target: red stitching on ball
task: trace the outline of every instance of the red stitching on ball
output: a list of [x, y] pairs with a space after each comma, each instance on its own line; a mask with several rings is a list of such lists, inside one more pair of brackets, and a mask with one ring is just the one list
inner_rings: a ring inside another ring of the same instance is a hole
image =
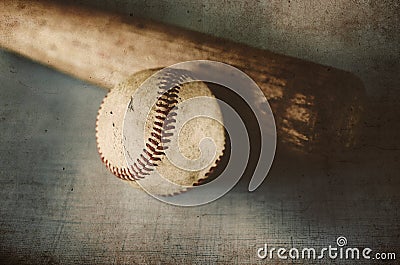
[[[164, 150], [169, 149], [165, 144], [171, 142], [167, 138], [171, 137], [174, 133], [166, 132], [175, 129], [175, 126], [170, 125], [177, 121], [171, 117], [178, 115], [174, 112], [170, 111], [175, 108], [179, 97], [178, 93], [179, 93], [182, 86], [182, 82], [188, 77], [181, 76], [177, 78], [175, 73], [167, 73], [165, 78], [159, 82], [159, 91], [157, 92], [159, 96], [156, 103], [155, 113], [163, 115], [156, 115], [153, 125], [151, 136], [145, 144], [146, 148], [143, 150], [146, 155], [145, 157], [142, 153], [133, 166], [139, 171], [135, 173], [135, 177], [140, 177], [141, 174], [148, 174], [143, 171], [153, 171], [153, 167], [157, 166], [159, 161], [161, 161], [160, 155], [161, 156], [165, 155]], [[170, 84], [174, 84], [173, 88], [169, 88]]]

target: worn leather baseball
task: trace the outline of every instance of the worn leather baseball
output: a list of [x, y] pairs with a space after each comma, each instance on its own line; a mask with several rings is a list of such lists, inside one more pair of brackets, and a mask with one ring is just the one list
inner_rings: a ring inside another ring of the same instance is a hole
[[[179, 104], [196, 97], [207, 97], [215, 98], [207, 85], [201, 82], [186, 83], [173, 89], [159, 97], [156, 104], [152, 106], [144, 106], [150, 109], [144, 128], [140, 128], [134, 120], [127, 123], [124, 119], [126, 112], [138, 110], [141, 106], [130, 107], [131, 98], [143, 82], [158, 70], [144, 70], [133, 75], [125, 81], [119, 84], [108, 93], [102, 103], [97, 116], [96, 129], [97, 146], [101, 159], [108, 169], [117, 177], [126, 181], [135, 188], [140, 188], [136, 180], [143, 182], [147, 191], [158, 195], [171, 195], [179, 193], [205, 180], [217, 164], [219, 158], [223, 155], [225, 143], [225, 133], [223, 125], [216, 121], [222, 119], [222, 115], [216, 100], [204, 108], [210, 108], [218, 120], [201, 117], [194, 118], [186, 122], [179, 132], [173, 125], [179, 121], [181, 111], [185, 111], [186, 117], [191, 108], [179, 108]], [[167, 156], [165, 150], [172, 147], [171, 144], [177, 144], [182, 156], [188, 160], [203, 159], [203, 163], [208, 162], [204, 167], [195, 170], [179, 167]], [[127, 147], [123, 137], [123, 126], [131, 126], [130, 131], [143, 131], [144, 139], [137, 139], [128, 145], [135, 157], [131, 158], [135, 163], [128, 165], [125, 156]], [[215, 152], [202, 154], [198, 144], [205, 138], [212, 139]], [[153, 176], [156, 171], [168, 181], [178, 184], [175, 188], [160, 183], [159, 179]], [[152, 89], [161, 89], [154, 82]]]

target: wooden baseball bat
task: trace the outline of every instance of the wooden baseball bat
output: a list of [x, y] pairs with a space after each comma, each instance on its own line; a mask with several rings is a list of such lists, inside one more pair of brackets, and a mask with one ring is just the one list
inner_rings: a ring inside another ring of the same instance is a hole
[[268, 98], [276, 120], [280, 142], [287, 143], [302, 150], [314, 150], [316, 145], [322, 147], [331, 146], [351, 146], [357, 137], [356, 130], [362, 107], [364, 88], [360, 80], [352, 74], [344, 71], [294, 58], [277, 54], [196, 32], [136, 17], [127, 16], [86, 8], [75, 4], [44, 1], [25, 1], [3, 0], [0, 4], [0, 46], [66, 73], [109, 89], [135, 72], [146, 69], [164, 67], [184, 61], [202, 59], [220, 61], [237, 67], [254, 79]]

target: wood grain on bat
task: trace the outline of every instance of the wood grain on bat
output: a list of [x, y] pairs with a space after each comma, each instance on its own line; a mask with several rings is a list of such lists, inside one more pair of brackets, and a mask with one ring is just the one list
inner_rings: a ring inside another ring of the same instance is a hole
[[[257, 82], [270, 102], [279, 130], [280, 140], [302, 147], [307, 143], [319, 139], [337, 139], [334, 144], [348, 145], [354, 138], [354, 125], [359, 120], [360, 110], [359, 102], [363, 95], [363, 85], [354, 75], [340, 70], [246, 46], [226, 40], [149, 20], [89, 9], [73, 4], [42, 1], [19, 1], [5, 0], [0, 3], [0, 46], [23, 55], [77, 77], [110, 89], [134, 73], [142, 70], [163, 67], [183, 61], [202, 59], [214, 60], [230, 64], [242, 70]], [[334, 113], [333, 109], [341, 110]]]

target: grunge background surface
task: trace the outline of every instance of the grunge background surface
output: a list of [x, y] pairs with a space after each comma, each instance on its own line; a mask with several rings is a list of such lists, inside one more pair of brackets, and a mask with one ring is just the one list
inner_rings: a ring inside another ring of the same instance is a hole
[[144, 263], [191, 264], [254, 264], [260, 262], [256, 255], [256, 249], [266, 243], [272, 246], [321, 248], [334, 243], [338, 236], [346, 236], [349, 246], [369, 247], [377, 251], [396, 252], [400, 259], [400, 177], [400, 114], [400, 18], [398, 1], [214, 1], [97, 1], [87, 0], [76, 2], [135, 16], [142, 16], [241, 42], [261, 48], [346, 70], [360, 77], [367, 91], [367, 100], [363, 128], [362, 144], [356, 149], [333, 156], [299, 157], [291, 153], [280, 154], [263, 186], [252, 194], [246, 191], [248, 180], [243, 181], [232, 191], [216, 202], [200, 207], [190, 208], [172, 207], [160, 202], [112, 177], [98, 157], [94, 135], [97, 110], [105, 94], [104, 90], [67, 76], [5, 51], [0, 52], [0, 201], [0, 260], [5, 264], [140, 264]]

